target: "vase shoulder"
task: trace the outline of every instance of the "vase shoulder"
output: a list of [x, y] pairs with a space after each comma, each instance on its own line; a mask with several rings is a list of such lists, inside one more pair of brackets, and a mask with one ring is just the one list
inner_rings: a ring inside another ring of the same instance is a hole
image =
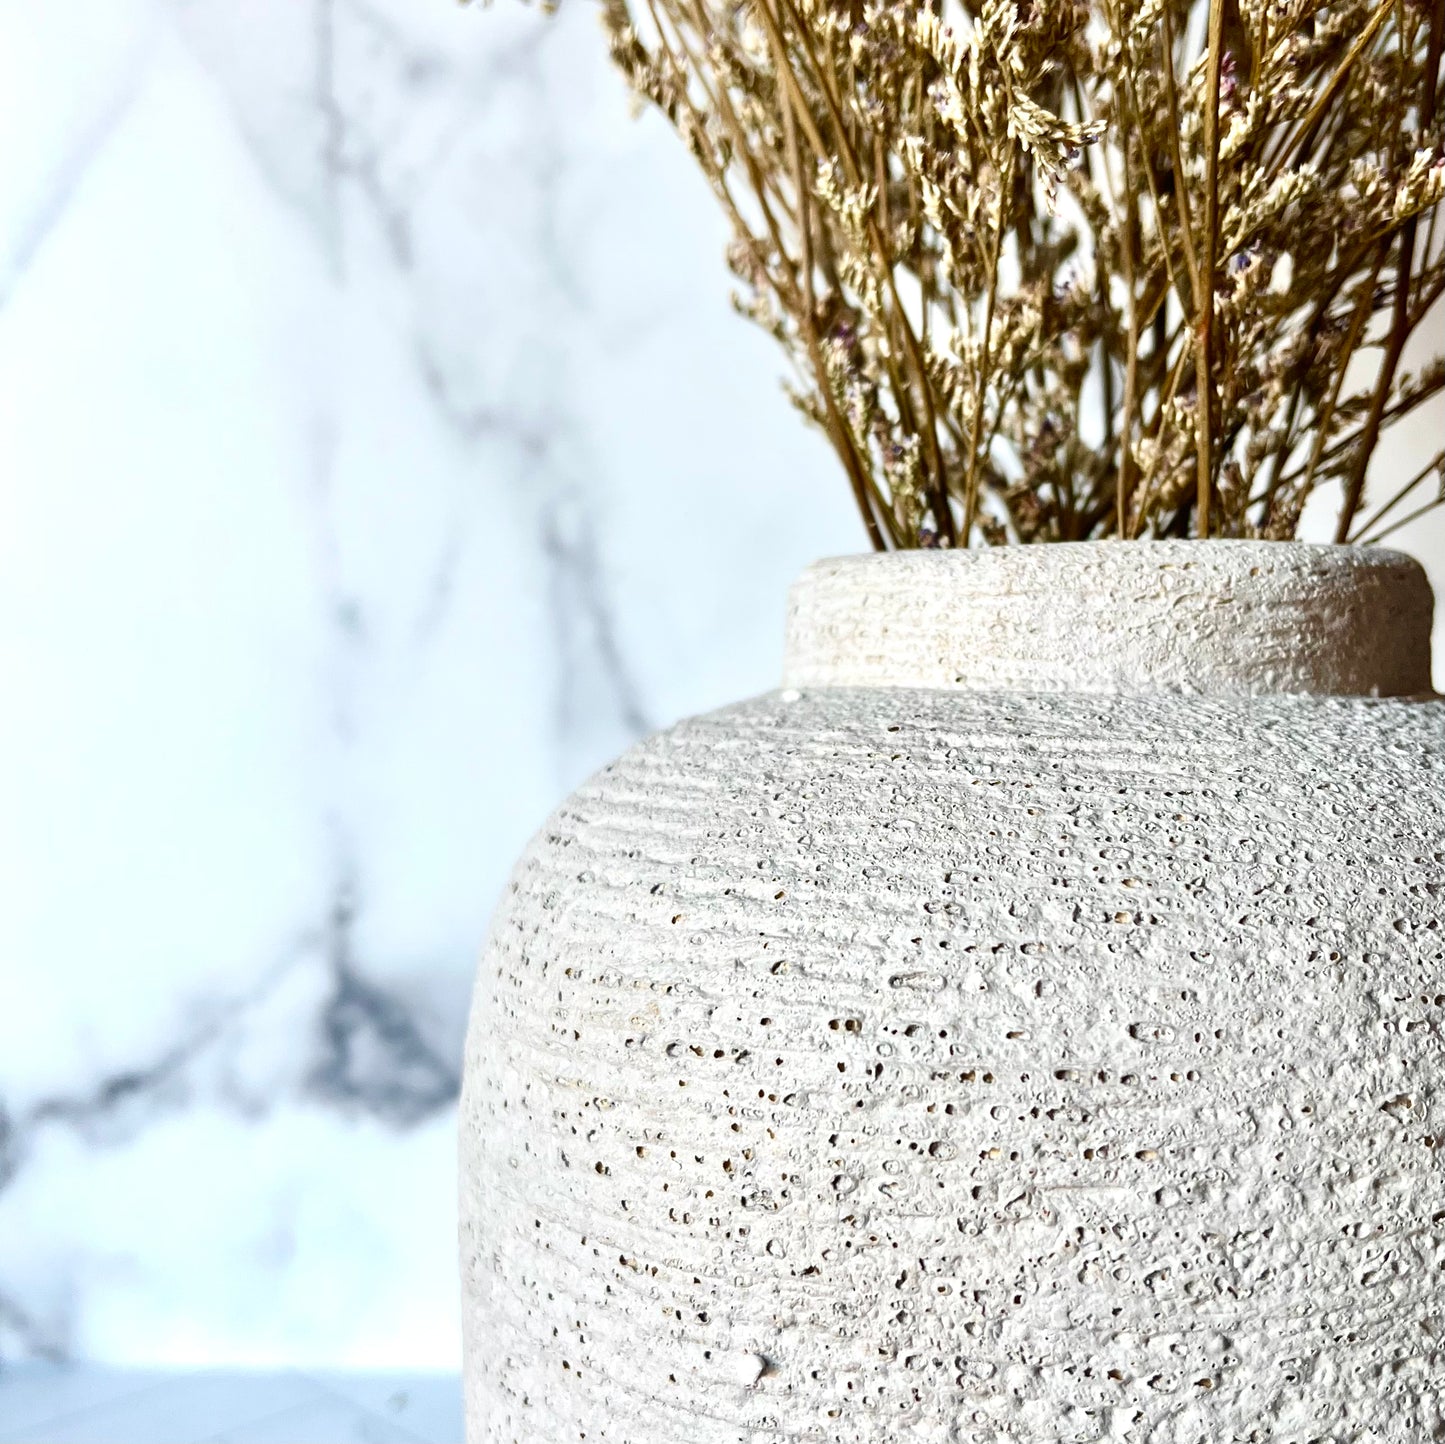
[[1354, 698], [1014, 693], [862, 686], [785, 689], [681, 724], [633, 749], [567, 800], [526, 851], [501, 907], [479, 978], [462, 1105], [462, 1231], [473, 1444], [582, 1437], [625, 1444], [894, 1443], [900, 1426], [944, 1440], [960, 1418], [985, 1418], [976, 1438], [1042, 1442], [1111, 1410], [1157, 1439], [1294, 1441], [1305, 1418], [1346, 1437], [1410, 1444], [1445, 1429], [1435, 1340], [1445, 1336], [1438, 1267], [1445, 1240], [1445, 1081], [1440, 1040], [1445, 1034], [1445, 703]]

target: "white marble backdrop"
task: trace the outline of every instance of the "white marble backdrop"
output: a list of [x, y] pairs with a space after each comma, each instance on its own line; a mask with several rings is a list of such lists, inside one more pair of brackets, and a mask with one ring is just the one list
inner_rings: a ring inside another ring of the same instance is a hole
[[779, 394], [772, 346], [729, 312], [721, 223], [686, 157], [655, 116], [633, 122], [585, 0], [553, 19], [509, 2], [485, 13], [441, 0], [78, 0], [61, 7], [0, 0], [0, 1055], [0, 1362], [38, 1353], [126, 1362], [424, 1366], [456, 1363], [452, 1106], [473, 958], [511, 858], [557, 797], [636, 734], [773, 683], [785, 584], [808, 559], [862, 543], [832, 460]]

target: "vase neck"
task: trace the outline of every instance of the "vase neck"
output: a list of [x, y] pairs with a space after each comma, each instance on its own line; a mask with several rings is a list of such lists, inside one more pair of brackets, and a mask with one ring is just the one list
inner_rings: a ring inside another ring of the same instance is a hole
[[1429, 693], [1432, 592], [1418, 562], [1382, 549], [1283, 542], [1213, 540], [1061, 543], [962, 551], [903, 552], [825, 560], [803, 572], [789, 598], [784, 686], [920, 687], [977, 691], [1127, 694], [1403, 696]]

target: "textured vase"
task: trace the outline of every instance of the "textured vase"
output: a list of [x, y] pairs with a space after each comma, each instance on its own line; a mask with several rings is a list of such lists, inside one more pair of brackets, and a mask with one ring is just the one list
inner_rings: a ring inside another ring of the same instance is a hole
[[1089, 544], [845, 559], [808, 570], [790, 598], [785, 689], [675, 726], [608, 766], [556, 811], [516, 867], [480, 971], [462, 1101], [461, 1202], [469, 1440], [474, 1444], [841, 1444], [1098, 1441], [1416, 1444], [1445, 1437], [1445, 710], [1429, 691], [1430, 590], [1418, 565], [1385, 551], [1249, 542]]

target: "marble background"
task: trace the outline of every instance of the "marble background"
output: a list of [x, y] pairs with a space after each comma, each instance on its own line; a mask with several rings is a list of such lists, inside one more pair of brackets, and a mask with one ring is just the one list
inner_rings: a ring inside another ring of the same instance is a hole
[[[78, 0], [62, 8], [0, 0], [0, 1133], [0, 1362], [37, 1355], [151, 1364], [444, 1367], [456, 1364], [452, 1109], [473, 959], [512, 856], [560, 795], [637, 734], [774, 682], [785, 584], [812, 557], [861, 547], [832, 458], [781, 397], [771, 345], [729, 312], [721, 223], [687, 159], [655, 116], [634, 122], [587, 3], [551, 19], [512, 3], [484, 13], [441, 0]], [[1406, 539], [1445, 585], [1445, 528], [1432, 521]], [[1438, 411], [1398, 443], [1393, 466], [1427, 452]]]

